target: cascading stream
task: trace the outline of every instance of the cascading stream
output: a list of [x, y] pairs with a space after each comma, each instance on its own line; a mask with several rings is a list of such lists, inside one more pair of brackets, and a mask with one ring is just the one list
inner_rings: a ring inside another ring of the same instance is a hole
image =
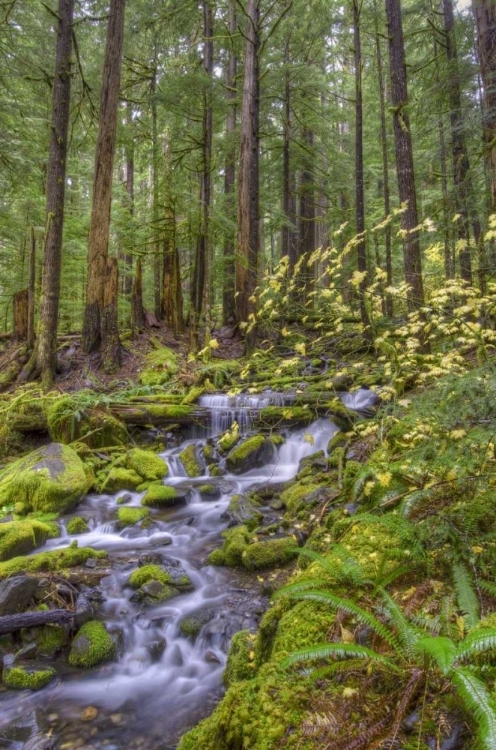
[[[117, 633], [122, 644], [118, 660], [88, 671], [67, 668], [60, 678], [38, 693], [7, 691], [0, 695], [0, 747], [23, 750], [35, 724], [57, 737], [57, 747], [153, 750], [174, 748], [179, 735], [211, 710], [222, 693], [222, 676], [230, 639], [238, 629], [254, 629], [266, 605], [259, 592], [257, 580], [242, 571], [202, 565], [208, 553], [221, 543], [220, 533], [228, 524], [222, 517], [233, 494], [245, 494], [252, 485], [287, 481], [295, 476], [302, 458], [325, 448], [337, 428], [329, 419], [319, 419], [305, 429], [293, 431], [278, 449], [273, 463], [240, 475], [204, 476], [189, 480], [177, 455], [190, 443], [204, 444], [206, 440], [189, 441], [162, 454], [170, 469], [165, 484], [188, 492], [188, 503], [168, 509], [152, 509], [151, 525], [120, 528], [116, 519], [118, 495], [89, 495], [76, 511], [89, 522], [90, 532], [75, 538], [66, 532], [43, 547], [49, 551], [67, 546], [77, 538], [79, 544], [108, 552], [108, 572], [96, 592], [101, 599], [101, 615], [110, 632]], [[194, 588], [160, 605], [146, 609], [134, 601], [127, 581], [143, 553], [168, 560], [191, 579]], [[251, 410], [286, 401], [280, 394], [269, 393], [256, 396], [235, 397], [226, 407], [226, 396], [204, 396], [201, 403], [212, 411], [210, 435], [224, 431], [236, 420], [245, 432], [249, 427]], [[190, 614], [209, 611], [209, 618], [194, 641], [181, 634], [180, 622]], [[208, 501], [201, 497], [197, 487], [206, 483], [218, 486], [221, 497]], [[132, 492], [128, 506], [139, 506], [142, 494]], [[361, 409], [371, 405], [371, 391], [368, 400], [361, 395]]]

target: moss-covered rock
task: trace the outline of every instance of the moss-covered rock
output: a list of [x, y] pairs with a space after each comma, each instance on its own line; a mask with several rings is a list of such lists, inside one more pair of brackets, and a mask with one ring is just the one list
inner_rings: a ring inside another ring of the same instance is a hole
[[[83, 443], [92, 448], [100, 448], [123, 445], [128, 442], [129, 437], [126, 425], [114, 417], [108, 408], [102, 407], [92, 408], [91, 406], [83, 407], [82, 402], [82, 393], [77, 396], [66, 395], [46, 402], [46, 416], [50, 435], [54, 441], [67, 444], [76, 441]], [[77, 413], [77, 420], [73, 417]]]
[[90, 668], [104, 662], [115, 659], [117, 652], [116, 645], [114, 641], [103, 623], [99, 621], [89, 621], [80, 628], [72, 642], [71, 648], [68, 659], [70, 664], [75, 667]]
[[121, 526], [130, 526], [134, 525], [148, 517], [150, 513], [149, 509], [145, 507], [118, 507], [117, 517]]
[[206, 566], [207, 565], [222, 566], [226, 564], [224, 551], [220, 547], [219, 549], [215, 549], [211, 552], [210, 552], [205, 561]]
[[8, 465], [0, 474], [0, 506], [16, 503], [16, 509], [24, 514], [33, 511], [62, 513], [71, 509], [81, 500], [88, 490], [88, 484], [83, 465], [79, 457], [70, 447], [55, 443], [51, 443]]
[[16, 665], [4, 667], [2, 675], [3, 682], [8, 688], [20, 690], [38, 690], [44, 687], [56, 677], [56, 672], [53, 667], [37, 666], [32, 664], [26, 665], [16, 664]]
[[101, 486], [101, 492], [106, 493], [113, 494], [122, 490], [135, 490], [142, 482], [141, 476], [131, 469], [127, 469], [118, 467], [112, 467], [106, 476]]
[[28, 557], [22, 556], [0, 563], [0, 579], [19, 573], [43, 572], [61, 570], [78, 566], [83, 564], [90, 558], [102, 559], [106, 558], [106, 553], [102, 551], [97, 551], [90, 548], [70, 547], [48, 552], [43, 552]]
[[221, 492], [218, 486], [213, 484], [206, 484], [198, 487], [198, 491], [202, 499], [207, 500], [213, 500], [217, 499], [221, 496]]
[[286, 489], [281, 493], [280, 498], [287, 510], [295, 513], [303, 507], [312, 505], [320, 501], [325, 498], [325, 488], [318, 484], [296, 483]]
[[224, 685], [228, 687], [236, 682], [243, 680], [250, 679], [254, 676], [255, 672], [254, 653], [253, 649], [255, 636], [246, 629], [235, 634], [232, 639], [229, 652], [225, 671], [223, 677]]
[[176, 587], [169, 585], [157, 580], [152, 580], [139, 587], [131, 597], [131, 601], [138, 602], [142, 605], [149, 606], [155, 606], [171, 599], [179, 595], [179, 591]]
[[281, 406], [268, 406], [261, 410], [258, 419], [258, 426], [263, 427], [274, 427], [279, 425], [298, 424], [309, 424], [316, 419], [315, 411], [303, 406], [279, 407]]
[[168, 468], [167, 464], [162, 458], [151, 451], [136, 448], [131, 450], [128, 455], [127, 462], [127, 468], [133, 470], [146, 481], [151, 481], [163, 479], [168, 476]]
[[188, 477], [195, 477], [202, 476], [204, 472], [204, 467], [197, 444], [193, 443], [189, 445], [179, 454], [179, 458], [185, 470]]
[[179, 625], [179, 629], [182, 635], [194, 639], [199, 633], [203, 626], [212, 620], [215, 616], [215, 610], [211, 608], [207, 608], [191, 614], [182, 619]]
[[55, 624], [49, 624], [42, 627], [36, 639], [37, 653], [38, 656], [44, 658], [44, 657], [51, 658], [57, 654], [64, 648], [68, 641], [68, 637], [67, 632], [63, 626]]
[[283, 538], [257, 542], [247, 546], [242, 555], [242, 563], [245, 568], [249, 570], [254, 570], [270, 568], [284, 565], [291, 561], [295, 557], [297, 544], [293, 537], [287, 537]]
[[162, 485], [151, 485], [142, 499], [142, 505], [156, 507], [172, 507], [184, 501], [186, 496], [182, 493], [180, 493], [173, 487]]
[[140, 382], [144, 385], [161, 385], [167, 382], [173, 375], [177, 374], [179, 367], [176, 354], [170, 348], [161, 346], [146, 355], [145, 363], [145, 367], [140, 375]]
[[242, 566], [242, 555], [248, 544], [250, 539], [250, 534], [248, 528], [245, 526], [240, 526], [223, 532], [224, 542], [222, 550], [224, 554], [225, 565], [229, 567]]
[[239, 425], [237, 422], [234, 422], [229, 430], [224, 433], [219, 439], [218, 443], [220, 450], [224, 453], [229, 452], [238, 442], [240, 438], [240, 434]]
[[244, 495], [237, 494], [232, 496], [230, 501], [228, 507], [222, 517], [228, 519], [232, 525], [244, 525], [250, 530], [254, 529], [263, 521], [263, 516], [260, 510], [260, 505], [254, 500]]
[[16, 556], [26, 555], [36, 548], [43, 545], [48, 538], [59, 536], [59, 531], [57, 525], [55, 530], [53, 524], [47, 524], [37, 520], [26, 519], [23, 520], [0, 523], [0, 561], [4, 561]]
[[136, 589], [151, 581], [155, 580], [168, 585], [171, 581], [171, 575], [158, 565], [150, 564], [136, 569], [130, 576], [128, 580], [128, 585]]
[[274, 447], [271, 441], [262, 435], [255, 435], [243, 441], [229, 452], [226, 459], [227, 469], [236, 474], [243, 473], [255, 468], [263, 466], [270, 462], [274, 456]]
[[87, 521], [83, 518], [79, 516], [74, 517], [70, 518], [66, 525], [67, 532], [71, 535], [75, 535], [85, 533], [89, 531], [89, 527]]

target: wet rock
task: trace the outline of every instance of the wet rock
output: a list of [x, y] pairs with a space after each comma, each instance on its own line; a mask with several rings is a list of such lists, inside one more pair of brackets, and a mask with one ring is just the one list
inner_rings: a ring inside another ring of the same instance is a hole
[[271, 501], [269, 505], [270, 508], [275, 511], [279, 511], [283, 510], [285, 506], [281, 499], [278, 498]]
[[221, 661], [218, 655], [212, 650], [207, 650], [204, 655], [205, 660], [208, 664], [209, 663], [221, 664]]
[[185, 590], [193, 590], [194, 587], [181, 562], [178, 560], [169, 556], [162, 556], [162, 560], [161, 565], [162, 567], [170, 577], [170, 583], [184, 591]]
[[195, 638], [203, 627], [215, 617], [216, 611], [212, 608], [207, 608], [191, 614], [182, 619], [179, 625], [180, 633], [186, 637]]
[[159, 661], [166, 648], [166, 642], [165, 638], [158, 638], [148, 643], [146, 648], [153, 663]]
[[99, 713], [97, 708], [93, 706], [87, 706], [83, 711], [80, 717], [82, 721], [92, 721], [97, 718], [98, 714]]
[[15, 654], [14, 663], [15, 664], [23, 661], [27, 661], [35, 659], [37, 655], [37, 644], [34, 642], [24, 646]]
[[37, 690], [44, 687], [55, 678], [56, 672], [54, 668], [31, 662], [26, 663], [17, 663], [13, 665], [4, 667], [2, 677], [4, 684], [11, 689], [23, 690], [27, 689], [32, 690]]
[[117, 504], [119, 505], [126, 504], [132, 501], [132, 495], [129, 493], [124, 493], [124, 494], [117, 498]]
[[25, 610], [31, 601], [38, 586], [38, 579], [34, 577], [25, 575], [21, 575], [8, 578], [0, 582], [0, 616], [16, 614]]
[[69, 657], [69, 663], [73, 666], [77, 667], [90, 668], [100, 663], [114, 659], [117, 651], [115, 643], [105, 626], [101, 621], [90, 621], [83, 625], [80, 629], [73, 640]]
[[243, 495], [237, 494], [232, 497], [226, 510], [220, 517], [228, 520], [230, 526], [246, 525], [249, 530], [253, 530], [262, 522], [263, 518], [259, 504], [255, 501]]
[[264, 466], [272, 460], [275, 453], [275, 449], [271, 441], [262, 435], [256, 435], [243, 441], [230, 451], [226, 459], [226, 463], [228, 470], [235, 474], [245, 473], [255, 468]]
[[327, 459], [323, 450], [314, 453], [301, 459], [298, 466], [298, 474], [305, 473], [309, 471], [313, 473], [313, 469], [318, 471], [327, 469]]
[[93, 619], [95, 613], [94, 608], [86, 595], [81, 592], [77, 597], [75, 613], [75, 625], [79, 628], [87, 622]]
[[221, 496], [221, 491], [219, 487], [213, 484], [205, 484], [198, 487], [198, 491], [200, 495], [202, 500], [218, 500]]
[[55, 750], [56, 746], [56, 742], [54, 737], [50, 737], [45, 735], [37, 735], [29, 740], [24, 746], [22, 750]]
[[94, 558], [88, 558], [85, 563], [85, 567], [92, 569], [96, 568], [97, 564], [97, 560]]

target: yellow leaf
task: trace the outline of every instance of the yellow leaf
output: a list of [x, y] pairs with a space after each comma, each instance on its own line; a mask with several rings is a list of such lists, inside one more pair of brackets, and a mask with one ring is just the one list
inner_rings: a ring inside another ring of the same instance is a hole
[[306, 346], [304, 342], [303, 342], [296, 344], [294, 348], [296, 352], [300, 353], [303, 356], [305, 356], [306, 352]]
[[345, 628], [341, 625], [341, 638], [343, 643], [347, 643], [350, 644], [355, 642], [355, 639], [353, 633]]
[[344, 689], [342, 694], [345, 699], [349, 699], [354, 697], [359, 692], [357, 688], [352, 688], [348, 687]]
[[313, 446], [315, 442], [314, 437], [309, 433], [307, 433], [303, 436], [303, 440]]
[[211, 349], [217, 349], [219, 348], [219, 344], [217, 340], [218, 339], [211, 339], [209, 343], [210, 350]]

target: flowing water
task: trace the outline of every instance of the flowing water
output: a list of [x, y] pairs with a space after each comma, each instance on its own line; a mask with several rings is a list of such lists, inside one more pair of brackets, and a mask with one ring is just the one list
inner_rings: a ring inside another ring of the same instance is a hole
[[[274, 462], [241, 475], [208, 476], [187, 478], [177, 455], [189, 442], [204, 443], [207, 438], [187, 441], [161, 454], [170, 467], [165, 483], [187, 492], [187, 504], [165, 510], [152, 509], [152, 523], [147, 527], [136, 526], [120, 529], [116, 519], [118, 495], [89, 495], [76, 511], [89, 522], [90, 532], [76, 538], [80, 544], [108, 552], [108, 572], [96, 590], [88, 590], [88, 596], [101, 600], [100, 611], [110, 632], [117, 634], [122, 645], [118, 661], [89, 670], [61, 669], [58, 679], [36, 693], [7, 691], [0, 693], [0, 746], [13, 750], [43, 750], [53, 748], [172, 750], [180, 734], [210, 712], [222, 693], [222, 677], [230, 639], [239, 629], [255, 629], [266, 606], [255, 577], [236, 570], [202, 565], [209, 552], [220, 544], [227, 521], [222, 517], [233, 494], [246, 492], [252, 485], [287, 481], [296, 475], [300, 459], [325, 448], [337, 428], [329, 419], [319, 419], [305, 429], [292, 431], [277, 452]], [[146, 609], [134, 601], [127, 580], [144, 554], [161, 560], [191, 578], [194, 588], [163, 604]], [[223, 395], [203, 397], [203, 404], [212, 411], [210, 435], [220, 434], [236, 420], [246, 432], [253, 412], [267, 405], [287, 403], [286, 397], [270, 392], [256, 396], [236, 397], [235, 401]], [[194, 641], [181, 635], [180, 624], [184, 617], [201, 611], [207, 621]], [[220, 493], [215, 500], [202, 500], [197, 488], [206, 482], [216, 485]], [[361, 390], [347, 399], [365, 409], [372, 404], [373, 393]], [[65, 532], [42, 549], [56, 549], [69, 545], [75, 538]], [[32, 736], [39, 730], [56, 738], [54, 744], [33, 744]], [[128, 506], [140, 506], [141, 494], [132, 492]]]

